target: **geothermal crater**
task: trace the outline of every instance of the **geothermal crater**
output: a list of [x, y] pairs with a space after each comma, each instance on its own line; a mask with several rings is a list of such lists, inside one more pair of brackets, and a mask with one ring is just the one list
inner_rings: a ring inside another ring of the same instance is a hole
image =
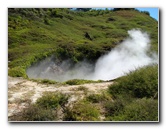
[[127, 38], [107, 54], [99, 58], [95, 64], [89, 63], [89, 62], [85, 60], [75, 64], [69, 59], [67, 60], [61, 61], [53, 57], [47, 58], [43, 61], [39, 62], [27, 69], [27, 75], [31, 78], [36, 78], [49, 79], [57, 81], [64, 81], [74, 79], [101, 80], [110, 80], [124, 75], [129, 72], [134, 70], [140, 67], [153, 64], [158, 62], [158, 59], [157, 54], [150, 52], [150, 45], [151, 47], [149, 35], [145, 32], [140, 31], [142, 30], [136, 29], [135, 29], [128, 31], [128, 33], [129, 37]]

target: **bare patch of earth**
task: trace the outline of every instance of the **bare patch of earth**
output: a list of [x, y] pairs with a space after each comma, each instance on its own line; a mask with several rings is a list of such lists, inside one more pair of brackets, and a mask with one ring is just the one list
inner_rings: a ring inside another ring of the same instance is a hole
[[[70, 94], [69, 102], [68, 105], [70, 105], [74, 102], [85, 97], [85, 92], [90, 93], [99, 93], [104, 90], [108, 88], [108, 86], [112, 84], [114, 82], [112, 82], [92, 83], [79, 85], [71, 85], [53, 84], [43, 84], [36, 82], [35, 82], [21, 78], [12, 77], [8, 77], [8, 117], [12, 116], [12, 115], [21, 111], [22, 109], [27, 107], [29, 103], [35, 103], [38, 98], [41, 97], [44, 92], [51, 91], [51, 92], [58, 91], [66, 94]], [[82, 90], [81, 89], [80, 87], [83, 87], [83, 89], [86, 89], [86, 91]]]

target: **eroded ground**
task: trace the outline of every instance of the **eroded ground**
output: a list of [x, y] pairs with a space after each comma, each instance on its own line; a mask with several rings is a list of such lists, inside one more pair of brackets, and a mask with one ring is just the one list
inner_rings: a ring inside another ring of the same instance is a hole
[[74, 85], [56, 84], [43, 84], [36, 82], [28, 80], [21, 78], [12, 77], [8, 77], [8, 117], [9, 117], [21, 111], [22, 111], [22, 109], [27, 107], [29, 103], [35, 103], [38, 98], [41, 97], [44, 92], [51, 91], [51, 92], [58, 91], [66, 94], [70, 94], [70, 97], [68, 101], [68, 105], [71, 105], [73, 102], [78, 100], [84, 98], [85, 94], [85, 90], [81, 90], [84, 89], [86, 89], [86, 94], [89, 93], [99, 93], [108, 88], [108, 86], [112, 84], [114, 82], [112, 82], [92, 83], [79, 85]]

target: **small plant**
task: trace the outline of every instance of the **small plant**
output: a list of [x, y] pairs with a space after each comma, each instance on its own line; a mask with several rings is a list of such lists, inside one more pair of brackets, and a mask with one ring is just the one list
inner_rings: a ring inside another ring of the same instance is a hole
[[49, 84], [56, 84], [57, 82], [52, 80], [44, 79], [40, 81], [42, 82], [40, 83]]
[[77, 89], [77, 90], [82, 91], [88, 91], [88, 88], [87, 88], [83, 86], [79, 86]]
[[67, 108], [65, 111], [64, 121], [98, 121], [99, 119], [99, 114], [100, 116], [99, 110], [90, 103], [84, 100], [83, 100], [81, 101], [80, 101], [75, 104], [74, 105], [72, 108]]
[[56, 91], [56, 93], [52, 92], [45, 92], [42, 97], [38, 99], [36, 103], [37, 105], [46, 109], [55, 109], [59, 106], [63, 107], [67, 102], [68, 100], [68, 96], [65, 95], [61, 93], [57, 93]]

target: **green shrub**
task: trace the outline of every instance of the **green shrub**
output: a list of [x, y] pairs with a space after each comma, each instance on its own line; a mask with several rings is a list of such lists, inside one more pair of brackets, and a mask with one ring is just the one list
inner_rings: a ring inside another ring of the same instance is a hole
[[24, 69], [20, 67], [15, 67], [8, 70], [8, 75], [14, 77], [22, 77], [27, 78], [26, 72], [25, 69]]
[[98, 109], [95, 107], [94, 106], [94, 105], [86, 101], [80, 101], [76, 103], [75, 103], [72, 108], [67, 108], [65, 111], [64, 121], [95, 121], [99, 120], [99, 114], [100, 114]]
[[40, 81], [42, 82], [40, 83], [49, 84], [56, 84], [57, 82], [52, 80], [44, 79]]
[[109, 96], [104, 93], [100, 94], [91, 94], [85, 98], [90, 102], [95, 103], [104, 102], [110, 100], [110, 94]]
[[114, 114], [118, 114], [120, 110], [121, 111], [124, 107], [124, 105], [122, 101], [119, 101], [115, 100], [114, 102], [110, 102], [106, 103], [105, 107], [107, 112], [107, 114], [105, 115], [109, 116], [113, 116]]
[[9, 118], [10, 121], [51, 121], [55, 120], [53, 121], [57, 120], [57, 115], [56, 111], [49, 109], [45, 109], [35, 104], [33, 104], [28, 107], [24, 109], [21, 112], [14, 115], [10, 117]]
[[126, 76], [122, 77], [115, 82], [114, 84], [109, 87], [109, 91], [113, 96], [129, 94], [128, 95], [138, 98], [149, 97], [147, 98], [154, 97], [157, 92], [158, 94], [158, 66], [156, 65], [152, 65], [154, 66], [147, 66], [139, 69], [135, 71], [131, 72]]
[[45, 17], [44, 22], [46, 25], [50, 25], [50, 21], [47, 17], [46, 19]]
[[88, 88], [87, 88], [83, 86], [79, 86], [77, 89], [77, 90], [81, 91], [85, 91], [83, 92], [86, 93], [88, 92]]
[[45, 92], [42, 97], [37, 100], [36, 103], [37, 105], [43, 108], [48, 109], [55, 109], [59, 106], [63, 107], [67, 102], [68, 100], [68, 96], [61, 93], [55, 92]]
[[134, 101], [130, 104], [125, 106], [123, 110], [120, 111], [118, 115], [114, 115], [114, 116], [109, 118], [109, 120], [116, 121], [158, 121], [158, 101], [153, 99], [149, 99], [143, 98], [142, 99], [138, 99], [135, 101]]

